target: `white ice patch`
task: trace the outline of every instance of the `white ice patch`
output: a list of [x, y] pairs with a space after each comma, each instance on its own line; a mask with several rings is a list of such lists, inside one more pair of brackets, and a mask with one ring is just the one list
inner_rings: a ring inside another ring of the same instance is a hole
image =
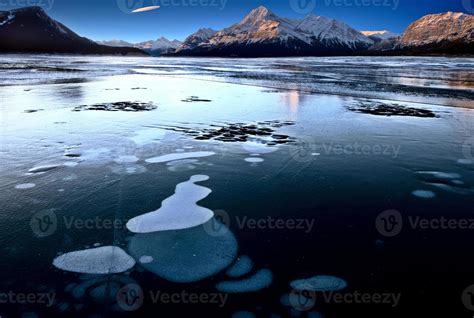
[[244, 255], [245, 256], [240, 256], [236, 262], [227, 270], [226, 274], [230, 277], [235, 278], [243, 276], [247, 274], [252, 270], [253, 266], [253, 262], [249, 257]]
[[[141, 265], [147, 270], [168, 281], [180, 283], [187, 283], [199, 281], [212, 276], [220, 272], [229, 266], [233, 262], [237, 255], [238, 247], [237, 241], [234, 236], [225, 225], [221, 224], [218, 220], [214, 219], [204, 225], [177, 231], [168, 231], [143, 234], [138, 234], [132, 237], [129, 246], [129, 253], [137, 259], [145, 255], [153, 257], [153, 262]], [[209, 235], [209, 229], [212, 226], [219, 228], [219, 236]]]
[[191, 177], [189, 181], [184, 182], [177, 185], [174, 194], [170, 197], [164, 200], [160, 209], [134, 218], [128, 221], [127, 227], [131, 232], [138, 233], [148, 233], [160, 231], [175, 230], [190, 228], [203, 224], [209, 221], [214, 215], [213, 211], [203, 207], [198, 206], [197, 203], [207, 197], [213, 191], [207, 188], [197, 185], [194, 183], [209, 180], [209, 177], [204, 175], [196, 175]]
[[24, 190], [34, 188], [36, 185], [33, 183], [27, 183], [23, 184], [19, 184], [15, 186], [15, 189]]
[[341, 290], [347, 287], [347, 283], [342, 279], [336, 277], [330, 276], [326, 276], [322, 275], [320, 276], [316, 276], [306, 279], [302, 279], [293, 281], [289, 284], [293, 289], [302, 290], [306, 290], [319, 292], [330, 291], [336, 291]]
[[236, 281], [224, 281], [216, 284], [216, 289], [221, 292], [228, 293], [246, 293], [255, 292], [263, 289], [268, 287], [272, 284], [273, 280], [273, 275], [271, 271], [267, 269], [262, 269], [248, 279], [244, 279]]
[[89, 149], [85, 150], [82, 156], [83, 161], [84, 160], [99, 161], [107, 161], [111, 160], [111, 153], [109, 149], [105, 148], [97, 148], [95, 149]]
[[29, 170], [27, 171], [30, 173], [42, 173], [50, 171], [55, 169], [59, 167], [59, 165], [46, 165], [44, 166], [39, 166], [32, 168]]
[[56, 267], [63, 270], [72, 272], [90, 274], [111, 274], [124, 272], [132, 268], [135, 264], [135, 260], [119, 247], [113, 246], [106, 246], [72, 252], [64, 254], [54, 259], [53, 264]]
[[147, 129], [138, 131], [134, 133], [134, 136], [128, 138], [131, 140], [138, 146], [144, 146], [148, 144], [160, 141], [166, 135], [166, 131], [161, 129], [156, 129], [150, 128], [152, 129]]
[[154, 260], [152, 256], [142, 256], [141, 258], [140, 256], [139, 262], [142, 264], [148, 264], [153, 262]]
[[197, 158], [200, 158], [212, 156], [216, 154], [215, 152], [190, 152], [186, 153], [175, 153], [161, 156], [147, 159], [146, 162], [154, 164], [155, 163], [163, 163], [178, 160]]
[[416, 197], [424, 199], [430, 199], [435, 197], [435, 193], [431, 191], [425, 190], [416, 190], [412, 192], [412, 196], [413, 195]]
[[63, 166], [68, 167], [74, 167], [78, 165], [80, 163], [73, 161], [68, 161], [70, 162], [65, 162], [63, 165]]
[[278, 150], [278, 147], [271, 147], [260, 143], [254, 142], [247, 142], [243, 144], [242, 143], [242, 147], [248, 152], [252, 154], [265, 154], [274, 152]]
[[435, 171], [420, 171], [416, 173], [424, 176], [428, 176], [439, 179], [458, 179], [462, 177], [459, 174], [455, 173], [451, 173]]
[[259, 163], [264, 162], [264, 159], [260, 158], [250, 157], [249, 158], [245, 158], [244, 160], [249, 163]]
[[119, 164], [135, 163], [139, 161], [139, 158], [135, 157], [137, 156], [129, 155], [126, 155], [122, 156], [117, 157], [119, 158], [114, 159], [115, 162]]

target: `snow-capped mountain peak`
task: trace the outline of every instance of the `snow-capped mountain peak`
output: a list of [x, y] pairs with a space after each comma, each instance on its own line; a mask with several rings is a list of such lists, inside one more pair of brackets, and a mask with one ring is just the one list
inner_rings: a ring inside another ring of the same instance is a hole
[[370, 38], [375, 39], [382, 40], [386, 40], [400, 36], [401, 35], [387, 30], [381, 30], [379, 31], [361, 31], [362, 34]]
[[314, 36], [320, 41], [332, 42], [355, 49], [359, 45], [370, 45], [374, 42], [346, 24], [333, 19], [321, 16], [312, 15], [308, 15], [297, 25], [297, 29], [301, 30]]

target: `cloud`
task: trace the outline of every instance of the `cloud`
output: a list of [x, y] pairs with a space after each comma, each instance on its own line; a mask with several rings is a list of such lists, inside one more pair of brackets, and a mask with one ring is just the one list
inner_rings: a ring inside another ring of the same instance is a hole
[[136, 9], [131, 12], [136, 13], [137, 13], [149, 11], [158, 9], [159, 8], [161, 7], [159, 6], [147, 6], [149, 7], [144, 7]]

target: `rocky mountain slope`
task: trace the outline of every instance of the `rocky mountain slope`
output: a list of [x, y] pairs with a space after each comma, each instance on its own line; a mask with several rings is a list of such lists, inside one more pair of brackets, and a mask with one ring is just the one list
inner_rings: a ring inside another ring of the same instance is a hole
[[115, 48], [98, 44], [93, 41], [78, 35], [64, 25], [49, 17], [41, 7], [26, 7], [24, 8], [8, 11], [0, 11], [0, 52], [27, 52], [50, 53], [89, 54], [110, 54], [133, 55], [146, 55], [143, 51], [133, 48]]
[[360, 50], [364, 50], [373, 45], [373, 41], [347, 25], [332, 19], [311, 15], [301, 20], [293, 20], [280, 17], [263, 6], [253, 10], [240, 22], [222, 30], [202, 41], [194, 41], [192, 46], [181, 48], [177, 52], [186, 55], [248, 56], [280, 56], [349, 54]]

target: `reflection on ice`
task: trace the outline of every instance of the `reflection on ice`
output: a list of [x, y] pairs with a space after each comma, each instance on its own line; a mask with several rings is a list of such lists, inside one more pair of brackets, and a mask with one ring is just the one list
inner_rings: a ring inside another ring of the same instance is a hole
[[207, 222], [214, 216], [213, 211], [203, 207], [198, 206], [197, 202], [207, 197], [213, 191], [207, 188], [195, 184], [195, 183], [208, 180], [209, 176], [199, 175], [195, 175], [188, 181], [181, 183], [176, 186], [175, 194], [163, 201], [160, 209], [134, 218], [127, 222], [127, 227], [131, 232], [138, 233], [147, 233], [160, 231], [184, 229], [197, 226]]
[[[207, 230], [206, 224], [184, 230], [156, 232], [152, 233], [135, 235], [130, 241], [128, 249], [130, 254], [138, 260], [144, 255], [152, 257], [153, 261], [149, 263], [141, 264], [145, 269], [169, 281], [180, 283], [188, 283], [202, 280], [218, 273], [226, 268], [233, 262], [237, 255], [238, 246], [237, 241], [233, 234], [224, 225], [220, 226], [221, 235], [217, 236], [210, 235]], [[219, 221], [214, 220], [214, 223]]]

